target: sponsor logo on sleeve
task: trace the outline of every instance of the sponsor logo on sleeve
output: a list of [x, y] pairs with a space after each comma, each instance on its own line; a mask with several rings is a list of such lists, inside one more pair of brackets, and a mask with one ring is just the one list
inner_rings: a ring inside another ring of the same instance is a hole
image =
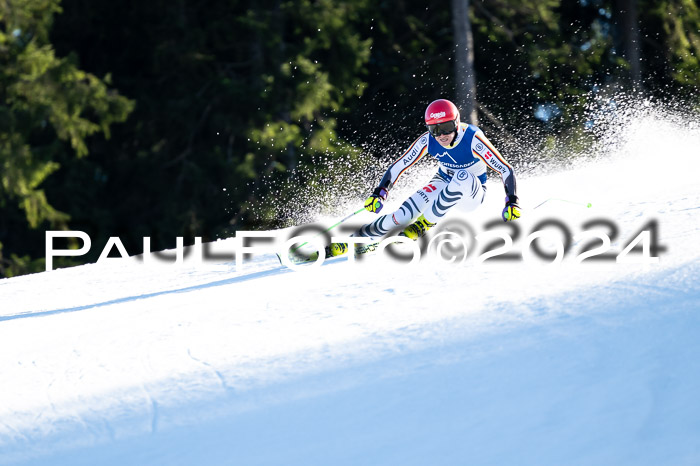
[[494, 158], [495, 159], [490, 160], [489, 163], [491, 166], [501, 173], [506, 173], [508, 172], [508, 168], [504, 165]]
[[420, 151], [416, 148], [414, 148], [409, 155], [404, 157], [403, 162], [404, 166], [405, 166], [413, 162], [416, 158]]

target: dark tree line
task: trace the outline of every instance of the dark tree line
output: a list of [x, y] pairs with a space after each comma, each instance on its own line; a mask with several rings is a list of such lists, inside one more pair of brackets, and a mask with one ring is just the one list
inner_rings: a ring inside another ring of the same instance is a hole
[[[625, 89], [662, 98], [670, 94], [697, 107], [700, 82], [700, 11], [693, 0], [489, 0], [453, 0], [450, 8], [439, 8], [414, 0], [187, 1], [7, 0], [0, 8], [0, 277], [43, 270], [44, 232], [50, 229], [83, 230], [93, 238], [96, 250], [82, 260], [95, 261], [108, 237], [118, 235], [131, 254], [140, 253], [142, 237], [151, 236], [154, 249], [173, 247], [177, 236], [210, 240], [228, 236], [237, 229], [278, 227], [293, 212], [308, 211], [309, 215], [333, 204], [336, 194], [346, 189], [361, 195], [384, 169], [384, 164], [421, 131], [424, 105], [438, 97], [452, 98], [499, 143], [518, 137], [521, 127], [555, 138], [580, 129], [587, 99], [600, 88]], [[536, 117], [537, 108], [551, 109], [546, 119]]]

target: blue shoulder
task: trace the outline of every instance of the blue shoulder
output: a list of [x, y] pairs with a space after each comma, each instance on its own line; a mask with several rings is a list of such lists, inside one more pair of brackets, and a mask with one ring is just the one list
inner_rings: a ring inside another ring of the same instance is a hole
[[461, 129], [465, 131], [468, 130], [469, 130], [475, 133], [481, 131], [479, 127], [475, 125], [471, 124], [464, 123], [460, 123]]

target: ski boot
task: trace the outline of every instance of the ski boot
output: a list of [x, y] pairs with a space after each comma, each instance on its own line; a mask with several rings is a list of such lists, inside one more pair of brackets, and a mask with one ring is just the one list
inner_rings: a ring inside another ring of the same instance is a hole
[[421, 216], [413, 223], [404, 229], [400, 234], [402, 236], [408, 237], [409, 239], [416, 240], [422, 237], [426, 234], [429, 229], [437, 224], [429, 222], [421, 213]]
[[330, 245], [325, 247], [325, 253], [327, 258], [339, 256], [348, 253], [348, 243], [331, 243]]

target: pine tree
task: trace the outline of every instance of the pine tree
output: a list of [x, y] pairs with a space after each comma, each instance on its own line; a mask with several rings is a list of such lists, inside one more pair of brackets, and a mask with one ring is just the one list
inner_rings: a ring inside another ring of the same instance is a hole
[[[87, 138], [98, 132], [109, 138], [111, 124], [125, 120], [133, 106], [132, 102], [108, 88], [110, 77], [99, 78], [78, 68], [73, 57], [58, 57], [48, 38], [53, 16], [61, 11], [58, 0], [8, 0], [0, 4], [0, 205], [6, 215], [1, 215], [0, 238], [6, 248], [15, 253], [6, 258], [0, 249], [0, 275], [6, 276], [38, 269], [42, 262], [28, 259], [17, 240], [28, 230], [36, 230], [43, 224], [52, 229], [66, 228], [69, 216], [53, 208], [41, 185], [60, 165], [56, 161], [60, 154], [68, 152], [77, 158], [88, 155]], [[22, 217], [18, 216], [17, 207], [22, 211]], [[43, 251], [43, 242], [37, 248]]]

